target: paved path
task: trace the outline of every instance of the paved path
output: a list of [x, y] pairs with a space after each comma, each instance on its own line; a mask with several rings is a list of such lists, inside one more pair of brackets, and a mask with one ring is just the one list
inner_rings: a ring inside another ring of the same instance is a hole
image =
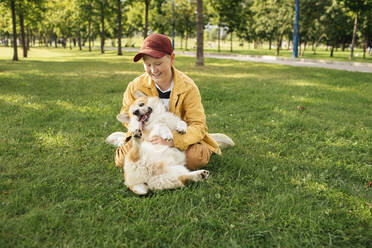
[[[268, 56], [263, 56], [241, 55], [235, 55], [213, 54], [205, 53], [204, 57], [208, 58], [227, 59], [242, 61], [258, 62], [267, 63], [280, 64], [294, 66], [311, 67], [315, 67], [333, 69], [351, 71], [363, 72], [372, 73], [372, 63], [348, 62], [337, 61], [319, 60], [295, 58], [282, 57]], [[176, 54], [195, 57], [195, 53], [191, 52], [181, 52], [175, 51]], [[131, 48], [126, 48], [123, 50], [134, 52], [139, 51], [139, 49]]]

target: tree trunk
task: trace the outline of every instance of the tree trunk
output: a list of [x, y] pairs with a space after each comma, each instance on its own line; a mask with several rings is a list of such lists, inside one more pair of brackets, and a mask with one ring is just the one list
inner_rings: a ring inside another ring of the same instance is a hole
[[196, 14], [197, 22], [196, 20], [197, 26], [197, 48], [196, 61], [196, 65], [201, 66], [205, 65], [204, 64], [203, 44], [203, 1], [201, 0], [197, 0], [197, 16]]
[[122, 54], [122, 47], [121, 43], [122, 27], [122, 22], [121, 24], [122, 20], [121, 7], [121, 0], [117, 0], [117, 4], [118, 12], [117, 11], [118, 17], [118, 48], [117, 53], [120, 57]]
[[331, 57], [333, 57], [334, 49], [334, 45], [332, 45], [330, 56]]
[[358, 18], [359, 14], [357, 11], [356, 14], [354, 22], [353, 34], [351, 47], [351, 51], [349, 59], [352, 60], [353, 56], [355, 43], [356, 39], [357, 31]]
[[21, 5], [21, 3], [19, 3], [18, 8], [19, 6], [18, 12], [19, 10], [19, 20], [20, 24], [21, 38], [21, 43], [23, 51], [23, 57], [27, 57], [27, 48], [25, 34], [24, 24], [23, 9]]
[[13, 59], [14, 61], [18, 61], [17, 43], [17, 38], [16, 25], [16, 21], [15, 4], [15, 0], [11, 0], [11, 9], [12, 13], [13, 31], [13, 46], [14, 50], [13, 55]]
[[368, 42], [368, 37], [366, 34], [364, 38], [363, 49], [363, 59], [367, 58], [366, 57], [366, 53]]
[[101, 32], [101, 53], [104, 53], [105, 38], [105, 34], [104, 19], [104, 3], [102, 2], [100, 2], [101, 12], [101, 29], [102, 27]]
[[233, 52], [233, 32], [231, 32], [230, 41], [230, 52]]
[[278, 38], [277, 43], [276, 54], [274, 55], [278, 56], [279, 54], [282, 41], [283, 34], [280, 34]]
[[91, 42], [92, 44], [91, 35], [91, 13], [89, 14], [88, 27], [88, 37], [89, 43], [88, 41], [89, 45], [89, 52], [93, 51], [92, 50], [92, 46]]
[[269, 39], [269, 50], [273, 49], [272, 48], [272, 36], [270, 36]]
[[304, 43], [304, 47], [302, 52], [301, 55], [302, 56], [304, 56], [305, 50], [306, 50], [307, 42], [306, 40]]
[[219, 25], [218, 27], [218, 52], [222, 51], [221, 50], [220, 48], [221, 34], [221, 29]]
[[188, 32], [186, 32], [186, 37], [185, 46], [185, 50], [187, 50], [188, 40]]
[[81, 33], [80, 26], [79, 25], [78, 37], [78, 41], [79, 49], [81, 52], [82, 48], [81, 37]]
[[55, 48], [59, 47], [58, 46], [58, 38], [57, 34], [54, 34], [54, 40]]
[[28, 52], [30, 49], [30, 31], [28, 26], [25, 28], [27, 29], [26, 38], [26, 46]]
[[145, 39], [148, 35], [148, 17], [149, 5], [151, 0], [145, 0], [145, 19], [144, 34], [143, 33], [144, 37]]

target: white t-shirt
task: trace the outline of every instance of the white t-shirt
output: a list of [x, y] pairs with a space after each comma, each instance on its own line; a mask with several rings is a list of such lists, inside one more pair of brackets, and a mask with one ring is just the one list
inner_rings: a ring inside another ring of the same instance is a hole
[[157, 89], [159, 96], [159, 97], [165, 106], [168, 111], [169, 111], [169, 102], [171, 93], [174, 86], [174, 83], [172, 79], [171, 85], [168, 89], [164, 91], [160, 89], [160, 88], [155, 82], [155, 85]]

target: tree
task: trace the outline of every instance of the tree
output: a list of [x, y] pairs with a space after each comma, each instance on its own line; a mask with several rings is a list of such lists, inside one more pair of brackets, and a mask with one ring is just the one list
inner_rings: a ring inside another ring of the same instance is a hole
[[[341, 0], [345, 5], [352, 13], [352, 14], [354, 17], [353, 35], [352, 37], [351, 50], [349, 59], [351, 60], [353, 57], [354, 49], [356, 42], [357, 31], [359, 18], [363, 10], [368, 10], [368, 5], [370, 5], [370, 0]], [[369, 16], [371, 13], [371, 9], [369, 9]]]
[[12, 0], [10, 1], [11, 7], [12, 16], [13, 26], [13, 49], [14, 47], [13, 59], [14, 61], [18, 61], [19, 59], [18, 60], [17, 43], [17, 39], [16, 22], [15, 1], [16, 0]]
[[117, 52], [120, 57], [122, 54], [121, 40], [122, 30], [122, 22], [121, 24], [122, 20], [121, 7], [121, 0], [117, 0], [117, 7], [118, 23], [118, 52]]
[[27, 49], [25, 36], [24, 19], [23, 8], [22, 1], [19, 1], [18, 4], [18, 10], [20, 26], [21, 36], [21, 43], [23, 50], [23, 57], [27, 57]]
[[157, 13], [151, 17], [152, 21], [151, 25], [153, 29], [161, 33], [167, 33], [171, 34], [173, 21], [175, 25], [174, 28], [177, 35], [181, 37], [181, 48], [183, 39], [186, 38], [186, 44], [185, 46], [187, 50], [187, 39], [191, 34], [195, 33], [196, 21], [196, 14], [195, 16], [196, 9], [196, 5], [189, 1], [181, 0], [174, 0], [175, 3], [174, 14], [171, 15], [167, 13], [173, 13], [172, 1], [165, 2], [164, 0], [157, 0], [157, 4], [161, 3], [161, 9], [151, 13]]
[[233, 32], [239, 29], [239, 27], [242, 22], [244, 23], [243, 14], [244, 4], [243, 0], [210, 0], [218, 16], [216, 19], [218, 20], [218, 26], [227, 26], [228, 28], [228, 32], [231, 36], [230, 51], [234, 50], [233, 49], [232, 44], [233, 35]]
[[85, 28], [86, 33], [85, 37], [88, 41], [88, 48], [89, 52], [92, 51], [92, 27], [94, 12], [94, 8], [93, 4], [91, 0], [80, 0], [78, 1], [79, 11], [79, 17], [80, 21]]
[[151, 0], [144, 0], [145, 4], [145, 22], [144, 31], [143, 35], [145, 39], [148, 35], [148, 17], [149, 7]]
[[143, 4], [140, 2], [133, 2], [130, 6], [127, 15], [128, 20], [127, 21], [127, 35], [131, 35], [135, 33], [142, 32], [143, 34], [144, 30], [144, 23], [143, 18], [144, 20], [144, 16], [143, 14], [145, 10]]
[[9, 46], [9, 40], [11, 39], [12, 29], [12, 24], [11, 11], [9, 11], [9, 6], [7, 6], [5, 0], [0, 0], [0, 39], [5, 46]]
[[196, 17], [197, 19], [196, 23], [197, 27], [197, 46], [196, 61], [196, 65], [201, 66], [205, 65], [204, 64], [204, 60], [203, 47], [204, 47], [203, 40], [204, 33], [203, 14], [203, 1], [201, 0], [197, 0], [197, 13]]
[[47, 1], [47, 10], [45, 13], [40, 32], [42, 35], [44, 40], [45, 46], [52, 45], [52, 39], [54, 39], [56, 47], [58, 38], [59, 37], [63, 47], [66, 48], [67, 43], [69, 40], [70, 48], [72, 50], [72, 43], [76, 36], [77, 30], [79, 30], [79, 7], [78, 3], [74, 0], [67, 0], [59, 1], [56, 0], [52, 1]]
[[301, 0], [300, 10], [301, 14], [300, 21], [300, 44], [303, 43], [304, 44], [304, 48], [301, 55], [304, 56], [306, 46], [309, 41], [313, 41], [313, 44], [318, 41], [322, 33], [318, 30], [323, 26], [318, 25], [320, 17], [326, 12], [326, 8], [331, 5], [331, 0], [325, 0], [321, 1], [315, 0]]
[[330, 57], [333, 57], [334, 48], [339, 44], [345, 43], [345, 40], [349, 40], [351, 36], [350, 32], [352, 25], [350, 21], [351, 19], [347, 16], [345, 8], [342, 3], [336, 2], [338, 1], [333, 1], [331, 5], [326, 7], [325, 15], [320, 18], [322, 25], [324, 28], [325, 35], [324, 35], [326, 43], [331, 46]]
[[266, 0], [262, 1], [258, 0], [255, 0], [254, 4], [252, 8], [255, 14], [254, 17], [256, 25], [255, 30], [257, 36], [261, 37], [265, 37], [271, 39], [276, 39], [277, 42], [276, 55], [279, 55], [280, 50], [282, 43], [283, 37], [286, 33], [290, 33], [292, 30], [294, 14], [294, 1], [290, 0]]
[[220, 17], [218, 12], [214, 6], [212, 1], [208, 1], [207, 3], [208, 3], [207, 7], [209, 10], [209, 19], [211, 24], [216, 25], [217, 25], [216, 35], [217, 39], [217, 47], [219, 53], [221, 50], [220, 46], [221, 40], [221, 24]]
[[368, 9], [367, 7], [366, 11], [362, 12], [361, 22], [361, 34], [363, 38], [363, 58], [367, 57], [366, 56], [366, 52], [367, 48], [368, 47], [372, 46], [372, 16], [370, 11], [372, 10], [372, 2], [369, 2]]
[[[149, 25], [153, 31], [163, 34], [171, 34], [172, 26], [172, 1], [170, 0], [154, 0], [156, 1], [152, 1], [152, 3], [151, 7], [152, 11], [150, 12], [148, 17], [149, 19]], [[176, 17], [177, 19], [177, 15], [176, 13]], [[177, 7], [176, 12], [178, 9]]]
[[105, 24], [104, 20], [105, 14], [105, 4], [103, 0], [100, 0], [99, 3], [100, 9], [100, 13], [101, 29], [101, 53], [104, 53], [105, 37]]

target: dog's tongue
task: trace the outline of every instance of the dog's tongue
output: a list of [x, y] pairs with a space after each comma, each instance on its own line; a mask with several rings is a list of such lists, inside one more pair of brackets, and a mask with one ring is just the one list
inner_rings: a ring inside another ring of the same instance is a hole
[[142, 116], [141, 117], [139, 121], [140, 123], [140, 128], [142, 131], [145, 121], [147, 120], [148, 116], [146, 114]]

